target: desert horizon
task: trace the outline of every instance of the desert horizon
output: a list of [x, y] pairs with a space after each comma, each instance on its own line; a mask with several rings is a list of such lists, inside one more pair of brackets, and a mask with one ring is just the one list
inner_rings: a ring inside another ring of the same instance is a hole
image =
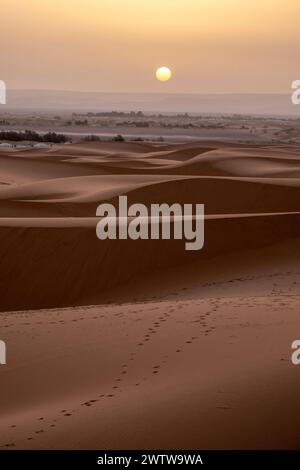
[[236, 93], [232, 92], [222, 93], [167, 93], [163, 91], [149, 93], [117, 92], [110, 92], [51, 90], [19, 90], [7, 89], [7, 102], [4, 110], [22, 112], [29, 110], [34, 110], [46, 112], [56, 110], [61, 112], [72, 111], [124, 112], [165, 113], [189, 113], [200, 116], [204, 114], [227, 115], [239, 114], [244, 115], [282, 117], [290, 117], [299, 118], [299, 110], [297, 106], [291, 106], [291, 83], [287, 83], [286, 93]]

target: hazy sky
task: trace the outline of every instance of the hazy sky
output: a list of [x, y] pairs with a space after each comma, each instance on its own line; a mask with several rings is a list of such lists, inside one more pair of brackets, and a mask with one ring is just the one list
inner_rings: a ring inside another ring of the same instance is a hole
[[[291, 81], [300, 78], [299, 58], [300, 32], [300, 0], [1, 0], [0, 55], [0, 79], [5, 80], [9, 89], [56, 89], [90, 91], [191, 92], [280, 92], [289, 93]], [[167, 83], [159, 83], [154, 76], [155, 69], [162, 65], [168, 65], [173, 70], [173, 79]]]

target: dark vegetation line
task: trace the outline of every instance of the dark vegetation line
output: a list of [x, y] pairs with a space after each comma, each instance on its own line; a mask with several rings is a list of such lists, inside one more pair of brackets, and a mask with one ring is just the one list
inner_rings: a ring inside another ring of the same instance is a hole
[[64, 143], [68, 141], [68, 138], [63, 134], [58, 134], [54, 132], [49, 132], [45, 134], [39, 134], [34, 131], [27, 130], [19, 132], [13, 131], [0, 131], [0, 140], [4, 140], [17, 142], [24, 141], [29, 141], [49, 143]]

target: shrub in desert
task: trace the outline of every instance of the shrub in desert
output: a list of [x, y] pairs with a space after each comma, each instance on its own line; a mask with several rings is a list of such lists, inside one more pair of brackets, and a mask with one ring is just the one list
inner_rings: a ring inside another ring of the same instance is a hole
[[115, 136], [113, 140], [116, 142], [124, 142], [125, 140], [123, 136], [119, 134], [116, 136]]

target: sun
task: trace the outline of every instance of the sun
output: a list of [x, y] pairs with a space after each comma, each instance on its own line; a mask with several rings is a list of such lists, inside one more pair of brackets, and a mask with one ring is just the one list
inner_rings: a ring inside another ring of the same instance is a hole
[[156, 78], [160, 81], [165, 82], [170, 80], [172, 75], [170, 68], [169, 68], [165, 66], [158, 68], [156, 71]]

